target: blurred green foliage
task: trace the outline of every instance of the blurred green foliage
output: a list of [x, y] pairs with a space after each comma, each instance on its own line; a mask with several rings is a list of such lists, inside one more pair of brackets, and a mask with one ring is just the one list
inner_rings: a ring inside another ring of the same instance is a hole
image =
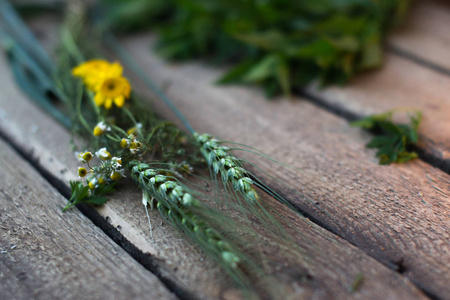
[[300, 88], [317, 78], [323, 84], [344, 84], [358, 72], [380, 66], [382, 62], [382, 43], [388, 29], [398, 24], [404, 17], [412, 0], [238, 0], [102, 0], [110, 8], [105, 20], [110, 27], [117, 31], [126, 31], [152, 28], [158, 33], [159, 41], [156, 49], [169, 59], [183, 60], [205, 56], [215, 63], [231, 63], [236, 65], [218, 81], [222, 83], [236, 82], [261, 84], [269, 97], [282, 91], [287, 95], [295, 88]]

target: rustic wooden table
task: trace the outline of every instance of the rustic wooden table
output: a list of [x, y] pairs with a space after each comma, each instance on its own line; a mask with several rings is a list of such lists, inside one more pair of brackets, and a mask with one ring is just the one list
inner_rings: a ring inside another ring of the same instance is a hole
[[[286, 261], [277, 257], [277, 244], [268, 239], [266, 252], [275, 271], [290, 299], [450, 299], [450, 168], [450, 5], [419, 0], [406, 24], [391, 35], [387, 44], [386, 61], [382, 69], [361, 75], [346, 87], [331, 87], [321, 91], [313, 85], [305, 91], [304, 97], [267, 101], [260, 90], [244, 87], [212, 85], [221, 71], [199, 63], [169, 64], [149, 52], [150, 37], [142, 35], [123, 39], [124, 44], [149, 75], [164, 88], [198, 132], [209, 132], [223, 139], [248, 144], [293, 168], [289, 169], [259, 162], [262, 167], [295, 188], [296, 192], [279, 189], [305, 217], [279, 204], [268, 195], [263, 200], [273, 203], [289, 225], [296, 228], [293, 238], [303, 254]], [[162, 220], [157, 211], [150, 212], [154, 224], [152, 244], [139, 189], [123, 187], [106, 205], [99, 208], [85, 207], [61, 213], [69, 192], [68, 181], [76, 178], [77, 163], [70, 148], [70, 134], [31, 102], [15, 86], [4, 57], [0, 56], [0, 232], [0, 299], [193, 299], [238, 299], [240, 294], [226, 281], [220, 269], [182, 235]], [[409, 107], [421, 110], [424, 116], [420, 131], [422, 158], [401, 165], [379, 166], [372, 150], [365, 149], [371, 134], [349, 126], [349, 119], [400, 107]], [[55, 40], [55, 23], [41, 20], [30, 22], [38, 37], [50, 48]], [[177, 121], [173, 114], [160, 102], [154, 101], [155, 110], [167, 119]], [[129, 74], [138, 91], [147, 95], [152, 95]], [[275, 184], [271, 179], [259, 174], [270, 184]], [[235, 153], [240, 157], [251, 158], [245, 153]], [[360, 285], [355, 291], [352, 286], [359, 281]]]

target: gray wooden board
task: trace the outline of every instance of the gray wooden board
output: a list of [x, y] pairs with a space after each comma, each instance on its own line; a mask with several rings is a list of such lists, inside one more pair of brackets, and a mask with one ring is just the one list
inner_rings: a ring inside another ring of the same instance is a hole
[[[268, 239], [261, 247], [263, 252], [270, 256], [271, 267], [282, 282], [282, 287], [292, 298], [307, 299], [315, 298], [326, 299], [333, 297], [339, 299], [359, 298], [406, 299], [424, 298], [423, 294], [414, 287], [407, 278], [385, 267], [345, 241], [301, 217], [285, 207], [274, 204], [292, 228], [289, 232], [295, 231], [293, 238], [300, 250], [301, 256], [285, 257], [278, 244]], [[150, 212], [154, 228], [153, 233], [155, 244], [151, 241], [139, 190], [128, 187], [113, 195], [110, 202], [97, 210], [104, 217], [138, 248], [145, 253], [151, 253], [155, 258], [155, 263], [168, 273], [177, 284], [203, 298], [234, 298], [237, 293], [224, 279], [223, 275], [215, 264], [208, 259], [194, 246], [187, 241], [184, 236], [162, 221], [157, 212]], [[38, 165], [46, 170], [53, 176], [65, 181], [73, 179], [77, 164], [74, 154], [69, 150], [70, 135], [20, 94], [14, 86], [8, 73], [1, 72], [1, 79], [7, 87], [0, 97], [3, 117], [0, 121], [0, 130], [27, 155], [38, 161]], [[360, 274], [364, 276], [363, 284], [357, 292], [350, 292], [350, 288]], [[265, 201], [275, 203], [270, 197], [264, 197]], [[6, 65], [2, 58], [0, 66]]]
[[450, 2], [443, 0], [420, 0], [415, 2], [408, 17], [405, 22], [389, 36], [388, 44], [403, 52], [412, 55], [417, 58], [422, 59], [435, 65], [444, 68], [450, 71], [450, 58], [449, 54], [450, 44], [450, 37], [448, 30], [450, 23]]
[[[286, 164], [297, 171], [269, 164], [244, 152], [237, 155], [257, 161], [261, 167], [293, 188], [293, 190], [281, 188], [289, 199], [316, 220], [386, 264], [401, 265], [405, 275], [431, 294], [444, 298], [450, 294], [450, 288], [447, 283], [450, 278], [449, 266], [445, 262], [450, 260], [449, 229], [450, 205], [448, 187], [450, 180], [449, 175], [419, 160], [402, 165], [379, 166], [372, 150], [365, 149], [365, 144], [370, 140], [370, 135], [358, 129], [349, 127], [348, 123], [300, 99], [266, 101], [260, 91], [245, 87], [219, 87], [211, 84], [221, 72], [195, 63], [180, 65], [166, 63], [148, 51], [151, 40], [138, 36], [122, 40], [149, 76], [155, 80], [168, 94], [197, 131], [212, 133], [225, 140], [230, 140], [258, 148], [273, 158]], [[155, 103], [157, 110], [169, 119], [177, 120], [160, 101]], [[256, 172], [260, 177], [271, 180], [260, 172]], [[146, 90], [141, 86], [139, 90]]]
[[[448, 137], [450, 133], [450, 121], [448, 117], [450, 110], [450, 73], [437, 72], [435, 68], [426, 67], [422, 64], [410, 59], [408, 53], [425, 61], [433, 63], [440, 68], [450, 68], [450, 37], [448, 33], [450, 26], [450, 3], [445, 4], [426, 0], [415, 3], [410, 16], [405, 24], [390, 37], [389, 43], [397, 51], [386, 51], [384, 64], [380, 69], [365, 73], [358, 76], [344, 87], [334, 86], [322, 89], [316, 84], [311, 85], [307, 90], [309, 94], [319, 99], [333, 109], [360, 116], [384, 112], [395, 108], [419, 110], [423, 113], [423, 119], [419, 129], [419, 145], [429, 157], [433, 161], [446, 171], [450, 171], [450, 141]], [[402, 56], [397, 53], [399, 51], [408, 54]]]
[[[450, 158], [448, 134], [450, 130], [450, 123], [447, 118], [450, 110], [450, 102], [448, 96], [450, 89], [450, 77], [436, 72], [432, 69], [426, 68], [398, 55], [387, 54], [384, 65], [381, 69], [368, 73], [362, 74], [344, 87], [334, 86], [322, 89], [313, 84], [307, 89], [309, 93], [334, 109], [352, 113], [361, 117], [372, 114], [381, 113], [394, 109], [419, 110], [424, 114], [419, 130], [419, 146], [428, 154], [446, 162], [446, 169], [450, 168], [448, 164]], [[403, 122], [407, 121], [405, 117], [404, 120], [396, 120]]]
[[146, 270], [117, 245], [88, 219], [75, 210], [63, 214], [60, 207], [66, 200], [53, 188], [26, 162], [0, 139], [0, 213], [1, 219], [0, 234], [0, 287], [2, 299], [147, 299], [175, 299], [174, 295], [160, 282], [158, 278]]

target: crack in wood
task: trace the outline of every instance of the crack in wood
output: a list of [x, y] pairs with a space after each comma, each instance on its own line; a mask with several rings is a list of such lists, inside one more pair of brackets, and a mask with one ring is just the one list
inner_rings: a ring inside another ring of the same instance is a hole
[[[198, 299], [195, 295], [188, 291], [184, 288], [179, 286], [175, 281], [171, 279], [171, 275], [169, 270], [165, 270], [159, 265], [155, 261], [154, 257], [150, 254], [144, 253], [124, 237], [118, 229], [108, 223], [108, 221], [95, 210], [90, 207], [86, 204], [80, 204], [76, 206], [84, 216], [88, 218], [110, 238], [146, 269], [155, 275], [164, 285], [167, 289], [176, 295], [179, 299], [190, 300]], [[24, 151], [12, 141], [0, 130], [0, 139], [10, 146], [26, 161], [50, 184], [64, 197], [68, 200], [71, 194], [70, 189], [62, 180], [53, 175], [39, 164], [39, 159], [33, 156], [32, 153], [28, 153]]]
[[[360, 119], [366, 116], [355, 113], [343, 106], [332, 104], [318, 96], [314, 95], [306, 90], [297, 91], [297, 95], [302, 99], [306, 100], [314, 105], [350, 122]], [[417, 146], [411, 146], [411, 150], [417, 153], [419, 159], [430, 165], [439, 169], [448, 174], [450, 174], [450, 159], [443, 159], [439, 154], [432, 151], [427, 151], [427, 150]], [[450, 76], [450, 70], [449, 73]]]

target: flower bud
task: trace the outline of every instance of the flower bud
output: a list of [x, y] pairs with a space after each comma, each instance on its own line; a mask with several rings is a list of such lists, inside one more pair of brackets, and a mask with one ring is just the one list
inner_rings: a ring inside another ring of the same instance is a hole
[[114, 171], [113, 171], [110, 177], [113, 181], [117, 181], [121, 179], [122, 178], [122, 174], [120, 172]]
[[120, 146], [123, 148], [127, 148], [129, 144], [129, 141], [126, 139], [122, 139], [120, 143]]
[[78, 170], [78, 176], [80, 177], [84, 177], [86, 176], [88, 172], [87, 172], [86, 168], [83, 167], [79, 167]]
[[95, 127], [93, 131], [93, 135], [95, 136], [99, 136], [103, 134], [106, 131], [110, 131], [110, 127], [108, 126], [102, 121], [103, 122], [99, 122]]
[[112, 156], [111, 155], [106, 149], [107, 148], [102, 148], [100, 149], [94, 154], [98, 157], [103, 160], [107, 160], [111, 159]]

